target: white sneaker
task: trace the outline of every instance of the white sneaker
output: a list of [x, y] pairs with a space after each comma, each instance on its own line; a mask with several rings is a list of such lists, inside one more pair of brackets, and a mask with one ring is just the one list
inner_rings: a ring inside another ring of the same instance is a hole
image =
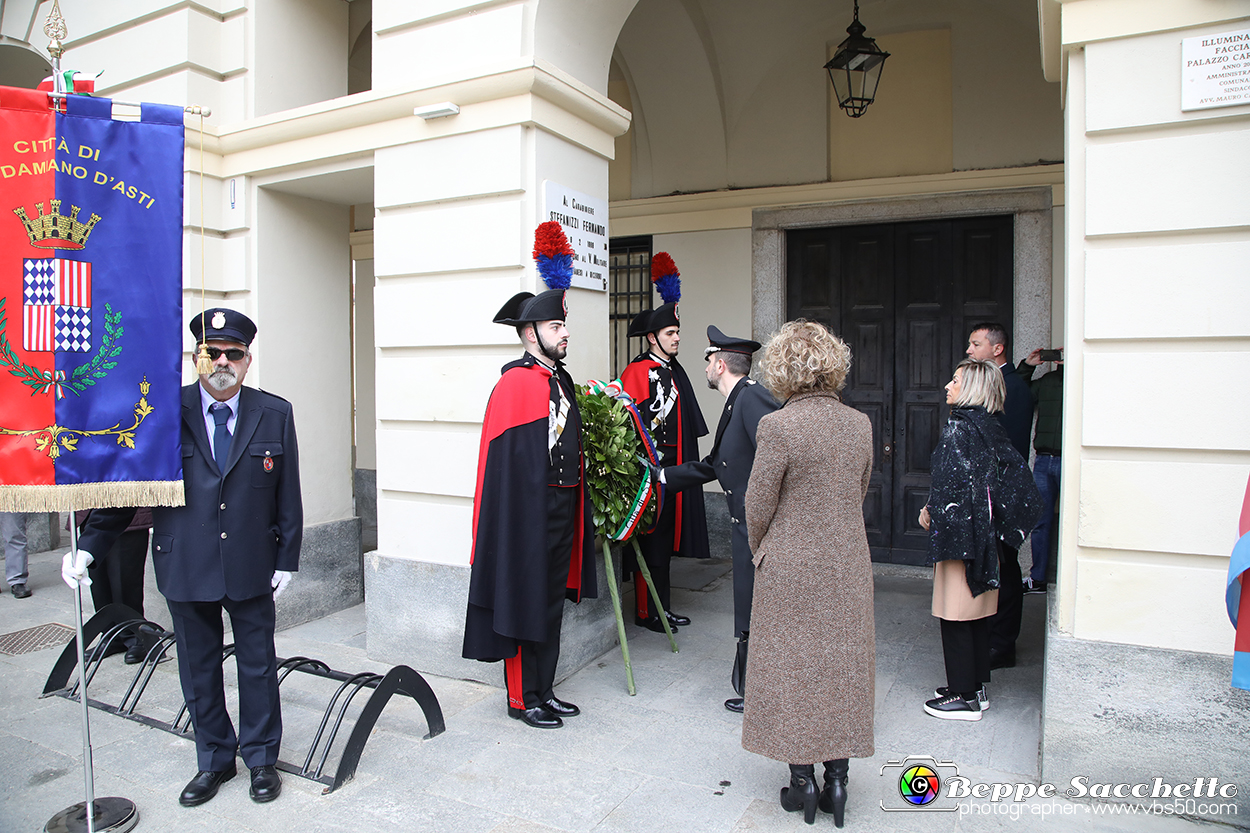
[[943, 719], [970, 721], [979, 721], [983, 714], [978, 700], [965, 700], [960, 694], [951, 694], [945, 697], [936, 698], [925, 702], [924, 707], [925, 712], [935, 717]]
[[[987, 711], [989, 707], [988, 695], [985, 687], [983, 684], [977, 692], [977, 699], [979, 703], [981, 711]], [[935, 689], [935, 695], [939, 698], [944, 698], [950, 696], [951, 692], [948, 687], [943, 686]]]

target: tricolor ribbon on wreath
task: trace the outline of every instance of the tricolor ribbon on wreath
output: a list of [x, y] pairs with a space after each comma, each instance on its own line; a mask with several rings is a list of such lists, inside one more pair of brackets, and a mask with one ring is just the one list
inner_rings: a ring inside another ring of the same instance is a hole
[[182, 336], [183, 108], [142, 104], [132, 118], [115, 118], [113, 101], [79, 94], [57, 99], [43, 91], [0, 87], [0, 511], [34, 511], [109, 506], [180, 505], [183, 501], [180, 440]]
[[[640, 530], [644, 534], [651, 532], [658, 521], [665, 491], [664, 485], [652, 479], [649, 468], [643, 465], [640, 482], [625, 518], [617, 529], [607, 536], [613, 541], [623, 541], [628, 539], [636, 530], [649, 502], [653, 496], [657, 504], [652, 528]], [[588, 393], [608, 396], [618, 401], [625, 408], [640, 439], [646, 460], [639, 454], [639, 460], [658, 466], [660, 460], [659, 453], [642, 417], [633, 400], [623, 389], [618, 379], [607, 383], [591, 379], [587, 381], [586, 386]]]

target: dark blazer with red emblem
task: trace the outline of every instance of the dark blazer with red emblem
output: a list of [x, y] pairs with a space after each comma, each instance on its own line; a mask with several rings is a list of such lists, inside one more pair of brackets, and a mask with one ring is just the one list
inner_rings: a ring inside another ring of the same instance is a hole
[[[528, 354], [504, 367], [489, 400], [483, 421], [474, 504], [470, 587], [462, 656], [492, 662], [515, 656], [520, 641], [542, 642], [547, 640], [547, 488], [549, 468], [548, 433], [549, 409], [556, 383], [562, 385], [570, 407], [565, 429], [580, 433], [580, 415], [576, 403], [574, 381], [561, 365], [554, 374]], [[578, 511], [565, 595], [574, 602], [597, 596], [594, 550], [593, 516], [583, 478], [578, 482]]]
[[[291, 405], [280, 397], [246, 386], [240, 389], [239, 407], [224, 478], [213, 460], [197, 383], [182, 387], [181, 439], [185, 502], [183, 507], [153, 507], [152, 557], [159, 589], [167, 599], [182, 602], [215, 602], [226, 598], [242, 600], [270, 594], [273, 571], [298, 571], [303, 524], [297, 444]], [[135, 516], [135, 508], [93, 510], [78, 545], [100, 559]]]
[[[698, 438], [707, 434], [708, 430], [698, 406], [692, 386], [683, 368], [675, 359], [664, 366], [649, 353], [644, 353], [633, 360], [620, 375], [623, 389], [637, 402], [639, 412], [646, 421], [649, 412], [648, 403], [655, 401], [662, 391], [675, 386], [678, 392], [676, 460], [663, 460], [663, 465], [678, 465], [699, 459]], [[676, 511], [673, 549], [685, 557], [710, 558], [707, 536], [705, 508], [702, 487], [679, 490], [675, 498]], [[651, 379], [653, 369], [657, 378]]]

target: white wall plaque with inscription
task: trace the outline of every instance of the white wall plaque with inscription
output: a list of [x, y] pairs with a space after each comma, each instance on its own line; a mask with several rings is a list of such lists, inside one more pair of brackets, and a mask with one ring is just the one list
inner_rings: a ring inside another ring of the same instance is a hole
[[572, 287], [606, 291], [608, 287], [608, 206], [606, 200], [591, 197], [546, 179], [543, 188], [544, 202], [543, 220], [560, 223], [574, 251]]
[[1186, 111], [1238, 105], [1250, 103], [1250, 29], [1188, 38], [1182, 40], [1182, 110]]

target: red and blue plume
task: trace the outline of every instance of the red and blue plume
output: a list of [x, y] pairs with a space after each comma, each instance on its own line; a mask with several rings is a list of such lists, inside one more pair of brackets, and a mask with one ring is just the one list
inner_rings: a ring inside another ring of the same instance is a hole
[[673, 303], [680, 300], [681, 294], [680, 274], [671, 256], [665, 252], [659, 252], [651, 259], [651, 278], [664, 303]]
[[533, 256], [536, 261], [539, 274], [549, 289], [561, 290], [570, 288], [573, 272], [572, 258], [575, 254], [558, 222], [550, 221], [539, 224], [536, 230]]

